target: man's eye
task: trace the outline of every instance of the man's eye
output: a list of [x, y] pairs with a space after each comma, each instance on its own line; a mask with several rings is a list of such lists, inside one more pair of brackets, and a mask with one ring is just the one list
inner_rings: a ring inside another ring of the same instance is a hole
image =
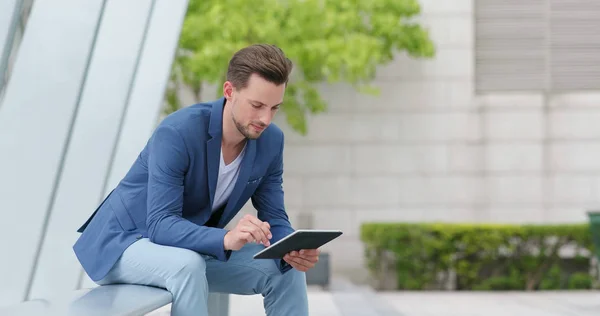
[[252, 104], [253, 107], [258, 109], [259, 107], [260, 109], [261, 105]]

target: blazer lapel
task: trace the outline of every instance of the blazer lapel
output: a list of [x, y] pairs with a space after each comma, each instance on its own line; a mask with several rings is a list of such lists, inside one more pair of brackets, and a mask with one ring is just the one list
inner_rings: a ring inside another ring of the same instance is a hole
[[212, 105], [212, 110], [208, 129], [210, 137], [207, 142], [207, 173], [210, 202], [210, 208], [212, 209], [218, 176], [219, 169], [222, 138], [222, 114], [225, 101], [224, 97], [215, 101]]
[[221, 136], [216, 137], [212, 138], [207, 141], [207, 167], [208, 182], [210, 202], [210, 208], [213, 205], [217, 182], [220, 162]]
[[246, 148], [244, 156], [240, 166], [238, 177], [236, 183], [227, 203], [223, 214], [219, 222], [219, 227], [225, 226], [223, 224], [229, 221], [232, 216], [241, 195], [244, 190], [252, 172], [253, 167], [256, 154], [256, 147], [255, 140], [247, 140]]

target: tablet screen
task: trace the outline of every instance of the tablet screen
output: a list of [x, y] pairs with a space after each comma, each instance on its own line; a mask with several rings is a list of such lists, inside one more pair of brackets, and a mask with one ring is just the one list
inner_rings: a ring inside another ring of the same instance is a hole
[[304, 249], [317, 249], [343, 234], [338, 230], [298, 230], [259, 252], [253, 257], [256, 259], [281, 259], [288, 253], [292, 251], [298, 251]]

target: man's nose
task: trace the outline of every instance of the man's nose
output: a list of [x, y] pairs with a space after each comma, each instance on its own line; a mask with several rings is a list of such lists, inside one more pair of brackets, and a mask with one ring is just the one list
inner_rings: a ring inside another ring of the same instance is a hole
[[261, 111], [261, 113], [259, 119], [260, 122], [267, 126], [269, 125], [273, 117], [273, 112], [269, 110], [267, 111]]

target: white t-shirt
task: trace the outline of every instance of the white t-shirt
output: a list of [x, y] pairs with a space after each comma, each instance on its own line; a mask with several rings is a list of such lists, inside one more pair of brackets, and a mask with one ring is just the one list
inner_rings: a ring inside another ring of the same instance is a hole
[[244, 148], [235, 160], [230, 163], [231, 164], [226, 165], [224, 161], [222, 149], [221, 150], [219, 171], [213, 204], [212, 211], [214, 211], [218, 209], [226, 203], [236, 183], [239, 172], [241, 162], [243, 159], [246, 147], [244, 145]]

